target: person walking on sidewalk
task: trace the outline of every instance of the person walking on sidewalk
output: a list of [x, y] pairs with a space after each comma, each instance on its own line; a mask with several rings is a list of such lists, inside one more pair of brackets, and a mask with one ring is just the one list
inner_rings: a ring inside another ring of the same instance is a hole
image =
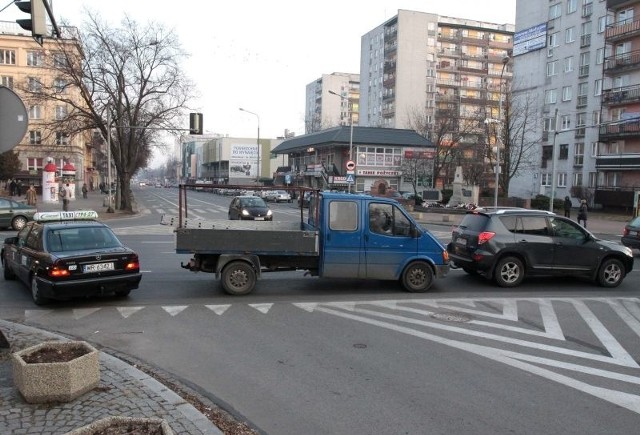
[[67, 183], [66, 185], [61, 187], [59, 194], [60, 198], [62, 199], [63, 205], [63, 211], [68, 211], [70, 193], [69, 190], [69, 184]]
[[565, 196], [564, 205], [564, 215], [565, 217], [570, 218], [570, 216], [572, 204], [571, 200], [569, 196]]
[[577, 220], [580, 225], [581, 221], [583, 225], [585, 229], [587, 226], [587, 204], [585, 199], [582, 199], [581, 202], [578, 212]]
[[35, 207], [37, 202], [37, 194], [35, 189], [33, 185], [30, 185], [29, 189], [27, 190], [26, 195], [27, 204]]
[[86, 183], [83, 183], [82, 190], [82, 194], [84, 199], [87, 199], [87, 195], [88, 189]]

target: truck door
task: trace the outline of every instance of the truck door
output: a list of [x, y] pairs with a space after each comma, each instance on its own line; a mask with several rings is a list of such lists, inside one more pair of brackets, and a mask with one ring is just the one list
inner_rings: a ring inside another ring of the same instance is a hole
[[361, 201], [349, 200], [330, 200], [323, 211], [325, 215], [321, 221], [324, 227], [322, 233], [323, 241], [322, 258], [320, 276], [324, 277], [345, 278], [352, 278], [365, 277], [361, 221], [359, 220]]
[[407, 259], [416, 255], [418, 247], [418, 239], [410, 236], [411, 222], [399, 208], [393, 204], [370, 202], [367, 208], [367, 219], [368, 225], [364, 234], [365, 247], [366, 278], [386, 280], [397, 279], [400, 272], [400, 267], [406, 263]]

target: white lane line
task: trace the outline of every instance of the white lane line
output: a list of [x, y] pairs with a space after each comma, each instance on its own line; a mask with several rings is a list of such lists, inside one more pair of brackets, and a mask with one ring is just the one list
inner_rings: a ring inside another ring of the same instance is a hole
[[587, 306], [583, 301], [572, 301], [573, 305], [589, 326], [592, 331], [612, 356], [615, 359], [630, 367], [640, 368], [638, 364], [634, 359], [619, 343]]
[[616, 313], [627, 325], [636, 335], [640, 336], [640, 321], [630, 313], [630, 311], [617, 300], [608, 301], [609, 304]]
[[640, 414], [640, 396], [593, 386], [566, 376], [521, 361], [507, 356], [508, 354], [501, 350], [454, 340], [396, 325], [323, 307], [317, 307], [316, 310], [341, 317], [384, 328], [442, 344], [482, 356], [528, 372], [553, 381], [625, 408]]
[[552, 305], [551, 301], [544, 299], [540, 299], [538, 302], [540, 311], [542, 318], [544, 329], [550, 338], [553, 338], [563, 340], [565, 339], [564, 334], [558, 320], [557, 315]]

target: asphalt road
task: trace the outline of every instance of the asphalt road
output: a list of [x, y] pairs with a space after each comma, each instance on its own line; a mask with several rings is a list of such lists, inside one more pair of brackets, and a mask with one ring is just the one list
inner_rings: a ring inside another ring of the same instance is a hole
[[[445, 279], [437, 281], [429, 294], [408, 294], [396, 283], [317, 279], [293, 271], [263, 275], [255, 292], [245, 297], [226, 296], [213, 275], [189, 272], [178, 266], [189, 258], [173, 253], [174, 239], [169, 227], [158, 225], [161, 213], [172, 214], [177, 206], [177, 189], [146, 189], [135, 192], [143, 213], [138, 217], [109, 222], [123, 241], [140, 253], [144, 275], [141, 286], [127, 300], [106, 298], [57, 303], [41, 308], [32, 304], [28, 290], [16, 282], [2, 282], [0, 294], [0, 317], [74, 335], [138, 357], [186, 379], [269, 434], [331, 433], [336, 434], [406, 433], [425, 434], [466, 433], [485, 434], [508, 433], [564, 434], [637, 433], [640, 416], [640, 273], [636, 270], [615, 290], [604, 290], [587, 281], [555, 279], [528, 281], [515, 290], [503, 291], [487, 281], [455, 270]], [[230, 198], [195, 191], [189, 198], [195, 216], [224, 219]], [[275, 204], [276, 219], [296, 219], [299, 212], [293, 204]], [[434, 226], [433, 231], [446, 242], [450, 228]]]

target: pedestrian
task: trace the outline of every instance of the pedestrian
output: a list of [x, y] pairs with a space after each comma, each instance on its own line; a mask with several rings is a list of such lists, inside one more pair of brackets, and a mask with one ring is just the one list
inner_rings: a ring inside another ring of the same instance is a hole
[[37, 202], [37, 193], [32, 183], [26, 192], [26, 196], [27, 204], [35, 207]]
[[570, 215], [572, 204], [571, 200], [569, 196], [565, 196], [564, 205], [564, 215], [565, 217], [570, 218]]
[[63, 204], [63, 211], [68, 211], [70, 193], [69, 190], [69, 185], [68, 183], [64, 186], [62, 186], [59, 192], [59, 195], [62, 200]]
[[87, 195], [88, 189], [86, 183], [83, 183], [82, 189], [83, 198], [86, 199], [87, 199]]
[[586, 229], [587, 225], [587, 203], [585, 199], [582, 199], [581, 202], [578, 212], [577, 220], [579, 224], [582, 222], [582, 224]]
[[15, 181], [15, 180], [12, 179], [9, 185], [10, 195], [11, 196], [15, 196], [16, 194], [17, 185]]

